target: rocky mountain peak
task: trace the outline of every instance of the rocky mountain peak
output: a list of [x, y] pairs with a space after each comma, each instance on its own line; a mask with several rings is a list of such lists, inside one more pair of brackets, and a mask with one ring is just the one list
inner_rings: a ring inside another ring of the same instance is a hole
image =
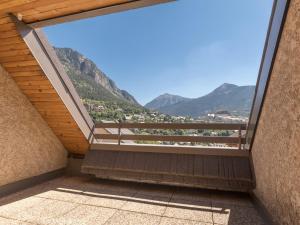
[[70, 48], [55, 48], [56, 53], [58, 57], [63, 65], [67, 73], [83, 77], [84, 78], [91, 79], [97, 84], [103, 87], [112, 94], [117, 97], [134, 104], [138, 104], [134, 97], [127, 92], [118, 88], [114, 81], [109, 78], [106, 74], [99, 69], [95, 63], [80, 53]]

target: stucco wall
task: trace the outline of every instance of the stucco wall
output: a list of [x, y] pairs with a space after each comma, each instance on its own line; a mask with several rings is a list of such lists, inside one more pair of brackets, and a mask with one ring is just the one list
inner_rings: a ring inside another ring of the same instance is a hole
[[271, 77], [266, 97], [258, 127], [252, 151], [254, 167], [255, 169], [257, 186], [254, 192], [268, 210], [276, 223], [283, 225], [287, 224], [292, 225], [300, 225], [300, 0], [292, 0], [289, 9], [287, 17]]
[[67, 159], [66, 156], [66, 152], [63, 146], [48, 126], [28, 100], [25, 95], [23, 95], [15, 83], [2, 67], [0, 65], [0, 169], [0, 186], [20, 180], [55, 170], [60, 168], [65, 167]]

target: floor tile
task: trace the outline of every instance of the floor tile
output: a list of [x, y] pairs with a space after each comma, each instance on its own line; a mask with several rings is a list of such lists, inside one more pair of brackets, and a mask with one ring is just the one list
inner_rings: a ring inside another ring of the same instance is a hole
[[125, 204], [128, 198], [127, 196], [117, 195], [113, 195], [99, 194], [95, 193], [85, 192], [85, 194], [87, 194], [89, 196], [87, 201], [85, 203], [89, 205], [105, 207], [119, 209]]
[[155, 215], [144, 214], [133, 212], [123, 211], [119, 211], [106, 222], [105, 225], [158, 225], [160, 221], [160, 217]]
[[10, 202], [11, 203], [4, 204], [0, 206], [0, 216], [11, 218], [16, 218], [16, 215], [21, 212], [35, 206], [38, 206], [47, 200], [43, 199], [34, 197], [30, 197], [28, 198], [22, 199]]
[[91, 180], [93, 181], [87, 182], [87, 185], [84, 191], [87, 192], [93, 192], [101, 194], [122, 194], [125, 196], [133, 196], [137, 191], [137, 186], [139, 185], [135, 185], [130, 183], [123, 182], [103, 181], [101, 180], [97, 181]]
[[131, 211], [145, 213], [156, 215], [161, 215], [165, 212], [166, 208], [167, 205], [170, 199], [168, 198], [155, 196], [151, 196], [138, 194], [133, 198], [127, 202], [125, 204], [122, 208], [122, 210], [126, 210]]
[[1, 217], [0, 218], [0, 225], [32, 225], [30, 224], [22, 221], [12, 220], [14, 219], [9, 219]]
[[163, 186], [159, 186], [149, 185], [151, 186], [146, 185], [142, 185], [138, 190], [137, 194], [144, 195], [155, 196], [167, 198], [171, 198], [171, 197], [173, 194], [175, 189], [173, 187]]
[[46, 220], [52, 218], [56, 218], [60, 216], [65, 214], [78, 206], [78, 204], [66, 202], [55, 200], [46, 199], [46, 200], [37, 205], [26, 210], [20, 212], [13, 217], [16, 218], [16, 219], [29, 222], [41, 224], [44, 224]]
[[263, 219], [257, 211], [257, 210], [251, 207], [244, 207], [228, 205], [225, 205], [217, 207], [212, 207], [213, 213], [213, 220], [215, 224], [230, 225], [236, 225], [234, 224], [241, 225], [239, 224], [248, 225], [264, 225], [265, 223]]
[[179, 219], [172, 218], [162, 217], [161, 221], [159, 225], [214, 225], [210, 223], [208, 223], [196, 221], [187, 220]]
[[73, 189], [61, 188], [57, 188], [57, 189], [44, 192], [37, 195], [36, 196], [38, 197], [56, 200], [65, 201], [76, 203], [85, 203], [88, 199], [88, 197], [84, 195], [82, 191], [77, 190]]
[[163, 216], [174, 218], [192, 220], [204, 222], [212, 223], [212, 213], [211, 206], [209, 203], [205, 202], [199, 202], [183, 200], [177, 201], [175, 202], [174, 203], [172, 199], [169, 205], [166, 210], [165, 214]]
[[216, 192], [212, 194], [212, 205], [218, 206], [218, 204], [228, 204], [237, 206], [241, 206], [254, 207], [253, 203], [248, 195], [240, 193], [221, 192], [219, 193]]
[[117, 210], [113, 209], [98, 207], [92, 206], [82, 205], [80, 206], [79, 206], [67, 213], [62, 216], [53, 218], [49, 218], [43, 221], [45, 223], [43, 224], [52, 225], [100, 225], [105, 223], [116, 211]]
[[213, 215], [213, 222], [217, 224], [227, 225], [229, 221], [230, 214], [232, 209], [232, 205], [231, 207], [227, 207], [223, 206], [225, 207], [212, 207]]
[[197, 189], [184, 188], [183, 190], [179, 189], [180, 190], [175, 191], [172, 197], [172, 200], [180, 200], [180, 199], [192, 201], [199, 201], [203, 202], [204, 201], [211, 202], [211, 194], [209, 191]]

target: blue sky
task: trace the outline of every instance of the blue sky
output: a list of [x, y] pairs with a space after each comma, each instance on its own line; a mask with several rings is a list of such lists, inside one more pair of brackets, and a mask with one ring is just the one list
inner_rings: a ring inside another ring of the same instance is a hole
[[93, 18], [58, 25], [44, 28], [51, 43], [57, 47], [70, 47], [80, 52], [97, 64], [99, 68], [115, 81], [119, 88], [127, 90], [142, 104], [146, 103], [161, 94], [166, 93], [176, 94], [186, 97], [200, 97], [225, 82], [240, 85], [250, 85], [256, 83], [257, 76], [273, 1], [268, 0], [180, 0], [175, 2]]

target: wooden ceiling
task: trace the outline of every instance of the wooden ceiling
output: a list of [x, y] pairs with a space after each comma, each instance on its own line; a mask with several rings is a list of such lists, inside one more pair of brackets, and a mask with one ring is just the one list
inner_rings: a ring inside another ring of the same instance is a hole
[[5, 0], [0, 2], [0, 14], [11, 13], [16, 14], [21, 14], [24, 22], [29, 23], [36, 22], [41, 20], [53, 18], [66, 15], [77, 13], [94, 9], [99, 8], [115, 5], [123, 3], [130, 2], [130, 0], [62, 0]]
[[89, 142], [81, 130], [48, 78], [41, 68], [38, 62], [33, 56], [30, 50], [20, 35], [16, 28], [15, 24], [8, 15], [12, 13], [26, 23], [32, 23], [44, 20], [100, 8], [132, 1], [126, 0], [35, 0], [2, 0], [0, 3], [0, 63], [15, 81], [21, 90], [28, 98], [33, 105], [41, 115], [69, 152], [80, 154], [85, 154], [89, 147]]
[[80, 154], [85, 152], [89, 148], [89, 143], [79, 128], [58, 94], [40, 67], [38, 63], [31, 53], [26, 44], [20, 36], [16, 29], [14, 24], [9, 17], [2, 17], [0, 20], [0, 63], [15, 81], [22, 91], [48, 124], [49, 126], [60, 140], [68, 151]]

